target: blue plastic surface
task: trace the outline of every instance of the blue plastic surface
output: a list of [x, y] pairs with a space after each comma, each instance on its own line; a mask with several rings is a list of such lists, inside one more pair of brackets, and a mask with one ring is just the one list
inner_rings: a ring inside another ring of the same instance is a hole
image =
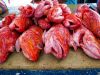
[[100, 69], [83, 69], [81, 70], [0, 70], [0, 75], [100, 75]]

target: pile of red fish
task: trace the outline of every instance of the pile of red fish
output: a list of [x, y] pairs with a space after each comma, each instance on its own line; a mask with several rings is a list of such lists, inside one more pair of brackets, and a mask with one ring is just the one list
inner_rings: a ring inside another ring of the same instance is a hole
[[61, 59], [65, 58], [68, 54], [71, 46], [72, 47], [76, 50], [79, 48], [81, 48], [84, 52], [86, 54], [91, 57], [95, 59], [100, 59], [100, 15], [95, 11], [89, 8], [89, 6], [85, 4], [78, 6], [76, 11], [75, 13], [71, 13], [71, 11], [69, 7], [65, 4], [62, 4], [60, 3], [56, 0], [43, 0], [38, 3], [36, 3], [31, 6], [32, 5], [21, 6], [19, 7], [19, 11], [20, 11], [19, 15], [14, 14], [10, 14], [5, 17], [4, 18], [0, 24], [0, 63], [2, 63], [6, 61], [9, 54], [15, 51], [14, 50], [15, 48], [17, 52], [22, 52], [26, 58], [34, 62], [38, 60], [40, 52], [41, 52], [43, 49], [46, 54], [53, 54], [56, 58]]

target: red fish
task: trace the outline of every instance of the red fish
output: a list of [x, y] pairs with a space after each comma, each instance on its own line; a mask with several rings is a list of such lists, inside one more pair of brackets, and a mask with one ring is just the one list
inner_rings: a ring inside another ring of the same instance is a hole
[[67, 56], [69, 51], [69, 47], [68, 43], [70, 39], [70, 35], [68, 30], [61, 24], [57, 24], [59, 25], [56, 25], [52, 27], [46, 32], [44, 32], [43, 37], [43, 41], [45, 45], [44, 50], [46, 54], [53, 54], [56, 58], [61, 59]]
[[81, 28], [78, 29], [78, 31], [77, 29], [73, 35], [73, 40], [75, 41], [76, 45], [82, 48], [85, 53], [86, 54], [91, 57], [95, 59], [100, 59], [100, 45], [96, 38], [95, 37], [92, 33], [93, 32], [91, 32], [87, 29], [83, 27]]
[[32, 25], [32, 21], [28, 18], [22, 15], [20, 15], [16, 16], [16, 17], [13, 21], [9, 26], [9, 27], [11, 30], [15, 30], [19, 32], [24, 32], [28, 27]]
[[82, 21], [84, 26], [94, 33], [96, 36], [97, 37], [99, 37], [100, 39], [100, 15], [95, 11], [91, 9], [90, 9], [88, 5], [82, 5], [78, 7], [77, 10], [76, 15], [80, 18], [81, 18]]
[[0, 63], [2, 63], [6, 61], [9, 54], [13, 52], [14, 52], [15, 44], [18, 37], [18, 34], [16, 32], [12, 32], [9, 28], [10, 27], [4, 27], [0, 29]]
[[42, 49], [42, 35], [43, 31], [40, 27], [34, 26], [31, 27], [20, 36], [16, 43], [16, 50], [19, 51], [21, 47], [23, 53], [26, 58], [32, 61], [37, 61], [39, 57], [39, 54]]

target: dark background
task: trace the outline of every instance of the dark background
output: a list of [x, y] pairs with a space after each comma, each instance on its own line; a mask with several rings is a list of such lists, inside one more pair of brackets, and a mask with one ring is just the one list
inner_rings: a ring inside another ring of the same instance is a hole
[[[87, 3], [96, 3], [98, 1], [96, 0], [85, 0]], [[57, 0], [61, 3], [67, 2], [67, 0]], [[84, 3], [84, 0], [83, 0], [78, 0], [78, 3]], [[36, 2], [37, 2], [41, 0], [33, 0]]]

